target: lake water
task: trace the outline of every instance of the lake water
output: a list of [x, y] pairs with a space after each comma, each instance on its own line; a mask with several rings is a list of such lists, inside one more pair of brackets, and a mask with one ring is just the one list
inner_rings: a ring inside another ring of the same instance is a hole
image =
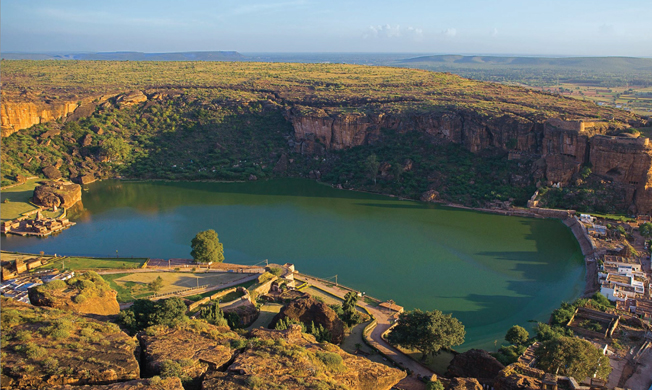
[[451, 312], [466, 325], [467, 342], [459, 350], [477, 347], [492, 350], [496, 339], [500, 344], [507, 329], [516, 323], [531, 329], [531, 320], [546, 321], [551, 311], [562, 302], [576, 298], [583, 291], [584, 267], [580, 248], [569, 229], [559, 221], [500, 216], [336, 189], [307, 180], [285, 179], [264, 182], [230, 183], [146, 182], [103, 181], [89, 185], [83, 194], [84, 212], [77, 220], [78, 224], [56, 236], [40, 239], [14, 236], [2, 237], [2, 249], [66, 255], [126, 256], [160, 258], [189, 257], [191, 239], [201, 230], [215, 229], [224, 243], [226, 262], [253, 264], [265, 259], [277, 263], [294, 263], [300, 272], [326, 278], [338, 274], [338, 282], [381, 299], [392, 299], [407, 309], [439, 310]]

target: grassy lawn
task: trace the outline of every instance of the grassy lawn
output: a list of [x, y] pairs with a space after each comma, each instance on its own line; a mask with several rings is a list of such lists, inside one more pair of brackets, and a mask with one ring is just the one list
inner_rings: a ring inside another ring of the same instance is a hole
[[[29, 203], [29, 199], [33, 196], [33, 192], [37, 182], [44, 180], [42, 179], [31, 179], [21, 185], [3, 190], [2, 191], [2, 203], [0, 203], [0, 208], [1, 220], [3, 221], [16, 219], [24, 213], [36, 210], [37, 207]], [[5, 203], [8, 198], [9, 202]]]
[[96, 258], [74, 257], [68, 257], [56, 260], [43, 266], [45, 268], [54, 268], [60, 270], [62, 269], [62, 265], [65, 266], [66, 270], [91, 270], [114, 269], [136, 269], [141, 267], [147, 259], [145, 258]]
[[260, 308], [260, 312], [259, 316], [254, 323], [247, 328], [247, 330], [256, 329], [260, 327], [267, 328], [272, 320], [276, 314], [278, 314], [283, 306], [282, 304], [272, 303], [266, 303]]
[[[103, 275], [104, 279], [110, 282], [111, 286], [118, 292], [119, 302], [127, 302], [146, 297], [155, 293], [146, 286], [160, 276], [163, 280], [163, 286], [158, 293], [167, 293], [185, 289], [199, 285], [215, 285], [227, 283], [242, 278], [242, 274], [216, 273], [205, 273], [157, 272], [149, 272], [145, 273], [125, 273], [109, 275]], [[211, 291], [204, 294], [198, 294], [192, 297], [202, 296], [196, 300], [215, 294], [218, 291]]]
[[622, 215], [610, 214], [601, 214], [592, 212], [588, 214], [596, 217], [601, 218], [619, 221], [622, 222], [634, 222], [635, 220], [636, 219], [632, 218]]

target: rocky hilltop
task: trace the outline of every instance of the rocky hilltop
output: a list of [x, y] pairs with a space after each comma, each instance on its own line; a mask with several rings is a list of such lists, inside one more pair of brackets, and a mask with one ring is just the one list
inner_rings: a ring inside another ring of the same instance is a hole
[[31, 303], [36, 306], [45, 306], [81, 314], [114, 315], [120, 312], [119, 304], [117, 301], [117, 292], [110, 288], [109, 284], [94, 272], [89, 272], [84, 274], [70, 279], [66, 281], [57, 280], [29, 289], [29, 298]]
[[3, 352], [1, 381], [3, 389], [50, 388], [65, 385], [101, 384], [140, 379], [140, 370], [135, 355], [137, 342], [123, 332], [117, 325], [79, 316], [65, 311], [28, 305], [2, 297], [2, 316]]
[[[506, 85], [473, 81], [449, 74], [405, 69], [346, 65], [257, 63], [174, 63], [138, 65], [126, 62], [76, 63], [53, 64], [37, 61], [6, 61], [3, 71], [3, 101], [2, 120], [4, 136], [40, 122], [28, 132], [35, 141], [7, 139], [12, 152], [3, 161], [6, 167], [4, 175], [36, 173], [64, 157], [59, 169], [64, 177], [76, 177], [80, 182], [118, 174], [143, 178], [206, 179], [245, 179], [283, 175], [312, 177], [348, 187], [394, 193], [417, 198], [426, 191], [436, 191], [443, 199], [470, 204], [513, 200], [522, 203], [534, 193], [535, 186], [580, 186], [590, 182], [624, 200], [615, 207], [622, 211], [645, 213], [652, 211], [652, 194], [648, 177], [652, 164], [652, 150], [647, 140], [636, 130], [650, 124], [633, 114], [583, 101]], [[460, 154], [459, 149], [469, 153], [474, 166], [492, 157], [501, 168], [487, 175], [472, 169], [466, 183], [456, 180], [455, 163], [443, 157]], [[361, 173], [365, 156], [391, 147], [400, 144], [380, 157], [380, 185], [374, 175]], [[17, 109], [22, 103], [51, 108], [47, 114]], [[56, 111], [55, 107], [72, 101], [82, 102], [79, 107]], [[58, 117], [65, 118], [65, 125], [42, 125]], [[112, 138], [124, 139], [128, 148], [123, 150]], [[590, 169], [593, 181], [584, 179], [586, 169]], [[497, 195], [496, 186], [510, 186]], [[460, 197], [466, 185], [470, 194]], [[392, 168], [401, 163], [402, 172]]]

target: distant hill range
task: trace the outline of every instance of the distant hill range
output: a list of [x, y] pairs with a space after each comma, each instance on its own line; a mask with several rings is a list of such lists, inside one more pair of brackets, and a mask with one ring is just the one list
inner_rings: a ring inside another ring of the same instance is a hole
[[624, 68], [631, 70], [652, 71], [652, 58], [618, 57], [563, 57], [559, 58], [543, 57], [517, 57], [483, 56], [441, 55], [436, 55], [432, 56], [424, 56], [406, 59], [397, 62], [406, 64], [422, 64], [460, 66], [478, 67], [487, 66], [514, 67], [562, 67], [584, 69], [597, 69], [606, 68], [613, 69]]
[[0, 56], [3, 59], [17, 60], [21, 59], [32, 60], [98, 60], [121, 61], [240, 61], [246, 59], [243, 55], [235, 51], [199, 51], [197, 52], [155, 53], [133, 52], [111, 52], [89, 53], [2, 53]]

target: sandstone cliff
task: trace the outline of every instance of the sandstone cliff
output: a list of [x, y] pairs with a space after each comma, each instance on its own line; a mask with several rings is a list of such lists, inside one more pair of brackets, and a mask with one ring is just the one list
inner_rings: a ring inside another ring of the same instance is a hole
[[109, 96], [91, 94], [76, 98], [75, 100], [55, 99], [46, 98], [38, 96], [15, 96], [3, 94], [3, 101], [0, 108], [1, 136], [6, 137], [16, 132], [38, 124], [44, 123], [59, 119], [65, 119], [76, 120], [88, 116], [93, 113], [97, 104], [108, 99]]
[[101, 384], [139, 379], [140, 375], [138, 363], [134, 356], [137, 343], [114, 324], [99, 321], [60, 310], [32, 306], [2, 297], [2, 318], [3, 350], [1, 383], [3, 389], [52, 388], [56, 386], [68, 385]]
[[506, 367], [497, 360], [486, 351], [477, 349], [471, 349], [471, 350], [455, 355], [448, 368], [446, 375], [449, 377], [476, 378], [483, 383], [492, 383], [494, 378]]
[[69, 385], [49, 387], [49, 390], [184, 390], [180, 379], [176, 377], [168, 377], [170, 378], [159, 379], [161, 378], [141, 379], [128, 381], [102, 385], [93, 385], [73, 386]]

